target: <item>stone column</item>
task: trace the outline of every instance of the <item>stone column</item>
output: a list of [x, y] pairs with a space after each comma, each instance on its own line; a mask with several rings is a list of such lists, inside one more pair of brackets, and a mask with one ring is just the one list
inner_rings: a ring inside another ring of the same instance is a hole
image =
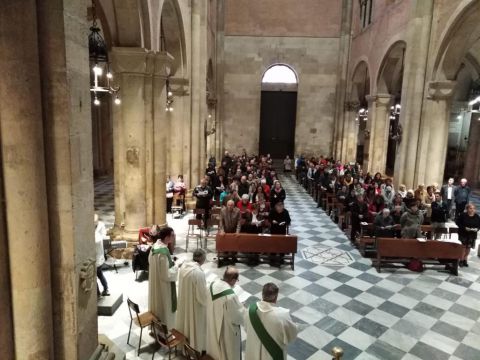
[[[364, 160], [363, 167], [366, 171], [371, 173], [375, 171], [373, 167], [374, 142], [373, 140], [375, 136], [376, 111], [376, 96], [366, 95], [365, 97], [368, 103], [368, 118], [365, 130], [364, 155]], [[360, 118], [359, 121], [363, 121]]]
[[147, 185], [146, 170], [147, 153], [146, 136], [146, 119], [150, 114], [146, 114], [146, 99], [147, 95], [145, 91], [146, 82], [151, 81], [153, 63], [146, 50], [139, 48], [112, 48], [112, 63], [114, 72], [122, 93], [122, 105], [114, 110], [114, 120], [115, 186], [115, 199], [116, 225], [124, 224], [124, 235], [128, 238], [136, 238], [140, 227], [148, 226], [147, 215], [146, 189]]
[[[0, 302], [0, 325], [0, 347], [2, 354], [2, 358], [6, 360], [14, 360], [14, 354], [13, 323], [12, 315], [11, 290], [9, 265], [9, 257], [7, 251], [0, 251], [0, 294], [2, 294], [2, 299]], [[5, 196], [3, 191], [4, 187], [2, 170], [0, 167], [0, 249], [8, 249], [8, 241], [6, 223], [6, 216], [4, 207], [5, 201]], [[2, 162], [4, 161], [0, 158]]]
[[191, 62], [191, 117], [192, 121], [191, 126], [191, 179], [190, 187], [196, 186], [203, 175], [206, 163], [204, 145], [204, 123], [206, 115], [206, 89], [207, 67], [207, 37], [206, 30], [207, 2], [197, 1], [192, 3], [192, 39]]
[[332, 153], [335, 159], [341, 159], [344, 161], [351, 161], [354, 159], [347, 159], [346, 154], [342, 151], [345, 147], [341, 144], [347, 140], [348, 133], [344, 130], [351, 127], [349, 114], [345, 109], [345, 104], [348, 79], [348, 65], [350, 56], [351, 42], [352, 11], [353, 7], [353, 0], [342, 0], [342, 17], [340, 33], [340, 39], [337, 66], [336, 106], [335, 111], [335, 118], [332, 147], [334, 148]]
[[380, 94], [375, 97], [374, 104], [371, 109], [371, 110], [376, 112], [372, 118], [374, 122], [371, 126], [375, 128], [370, 137], [371, 151], [373, 152], [370, 154], [371, 170], [374, 173], [379, 172], [385, 174], [388, 145], [389, 127], [390, 123], [389, 116], [392, 97], [388, 94]]
[[415, 184], [423, 183], [427, 186], [435, 182], [441, 184], [443, 180], [448, 143], [449, 120], [451, 101], [456, 82], [450, 81], [443, 81], [441, 82], [432, 82], [428, 84], [429, 88], [429, 94], [424, 103], [424, 110], [423, 112], [417, 159], [417, 167], [415, 173]]
[[352, 109], [348, 110], [345, 110], [344, 116], [343, 131], [343, 137], [341, 140], [342, 144], [341, 157], [342, 162], [346, 162], [355, 161], [356, 157], [357, 144], [358, 136], [358, 124], [355, 120], [357, 113]]
[[470, 187], [479, 187], [480, 173], [480, 120], [480, 114], [476, 113], [472, 113], [469, 136], [464, 168], [463, 172], [463, 176], [469, 180]]
[[[51, 277], [52, 281], [55, 359], [86, 359], [93, 353], [98, 343], [97, 334], [97, 300], [95, 287], [89, 290], [89, 285], [96, 282], [95, 265], [96, 249], [95, 251], [93, 216], [93, 189], [91, 97], [89, 89], [90, 76], [87, 41], [78, 34], [87, 34], [89, 26], [87, 22], [87, 0], [74, 2], [55, 0], [38, 1], [38, 25], [42, 88], [43, 118], [44, 125], [46, 173], [48, 197], [49, 232], [42, 229], [42, 236], [49, 234], [52, 263]], [[79, 279], [85, 263], [91, 271], [87, 280], [88, 286]]]
[[167, 148], [167, 131], [164, 130], [169, 128], [169, 124], [172, 120], [171, 113], [165, 112], [166, 98], [166, 91], [165, 86], [167, 75], [170, 71], [173, 61], [173, 57], [165, 52], [155, 53], [154, 60], [153, 83], [152, 95], [153, 101], [153, 132], [154, 136], [153, 143], [153, 180], [154, 184], [153, 188], [154, 210], [152, 223], [162, 225], [166, 225], [166, 185], [167, 152], [172, 150]]
[[[0, 67], [3, 73], [0, 83], [0, 137], [4, 183], [8, 246], [1, 251], [8, 251], [13, 327], [9, 329], [14, 340], [14, 354], [16, 359], [29, 359], [48, 360], [54, 358], [52, 312], [49, 231], [43, 136], [41, 90], [38, 47], [37, 1], [1, 1], [0, 6], [0, 47], [2, 51], [0, 58]], [[9, 325], [1, 323], [1, 327]], [[3, 347], [0, 351], [3, 356]], [[6, 350], [8, 356], [9, 346]]]
[[416, 158], [418, 150], [419, 130], [422, 111], [422, 105], [424, 97], [427, 62], [430, 40], [432, 23], [433, 5], [434, 0], [412, 0], [407, 29], [407, 45], [405, 59], [405, 66], [401, 98], [402, 100], [402, 110], [400, 116], [400, 124], [403, 130], [402, 140], [399, 145], [395, 162], [394, 181], [395, 185], [403, 183], [409, 188], [417, 185], [415, 180]]

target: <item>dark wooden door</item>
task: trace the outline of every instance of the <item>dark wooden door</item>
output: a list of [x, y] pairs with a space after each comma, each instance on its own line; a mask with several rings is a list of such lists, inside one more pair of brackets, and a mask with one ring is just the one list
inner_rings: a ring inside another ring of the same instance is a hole
[[295, 136], [296, 113], [297, 101], [297, 92], [277, 91], [262, 91], [261, 96], [260, 131], [260, 137], [259, 148], [260, 154], [271, 154], [272, 158], [283, 159], [287, 154], [292, 158], [294, 154]]

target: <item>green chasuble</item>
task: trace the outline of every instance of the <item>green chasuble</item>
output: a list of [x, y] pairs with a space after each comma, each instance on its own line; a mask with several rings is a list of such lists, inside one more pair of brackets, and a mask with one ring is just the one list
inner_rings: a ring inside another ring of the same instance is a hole
[[[155, 255], [160, 253], [166, 256], [169, 262], [169, 266], [170, 268], [174, 266], [175, 265], [172, 259], [168, 248], [166, 247], [161, 247], [157, 248], [153, 248], [152, 253]], [[174, 281], [170, 282], [171, 286], [171, 294], [172, 312], [176, 312], [177, 308], [177, 299], [176, 288], [176, 284]]]

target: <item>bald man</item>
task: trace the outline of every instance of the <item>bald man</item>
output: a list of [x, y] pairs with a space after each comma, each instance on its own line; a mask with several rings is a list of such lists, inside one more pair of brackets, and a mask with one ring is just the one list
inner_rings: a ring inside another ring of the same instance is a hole
[[245, 310], [238, 298], [233, 289], [239, 278], [239, 274], [236, 268], [228, 266], [224, 274], [223, 279], [212, 282], [208, 288], [207, 305], [207, 353], [213, 358], [217, 360], [241, 360], [241, 332], [240, 327], [243, 323], [243, 319]]
[[234, 200], [228, 200], [226, 207], [222, 208], [220, 215], [219, 234], [229, 233], [239, 233], [241, 226], [241, 213], [239, 209], [235, 205]]

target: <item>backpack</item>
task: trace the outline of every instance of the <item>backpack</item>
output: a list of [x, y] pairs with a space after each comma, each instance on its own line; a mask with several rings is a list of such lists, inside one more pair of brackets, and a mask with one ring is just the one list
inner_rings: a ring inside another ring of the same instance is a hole
[[424, 268], [422, 261], [421, 261], [417, 259], [411, 259], [409, 263], [408, 263], [406, 267], [411, 271], [416, 272], [423, 272]]

